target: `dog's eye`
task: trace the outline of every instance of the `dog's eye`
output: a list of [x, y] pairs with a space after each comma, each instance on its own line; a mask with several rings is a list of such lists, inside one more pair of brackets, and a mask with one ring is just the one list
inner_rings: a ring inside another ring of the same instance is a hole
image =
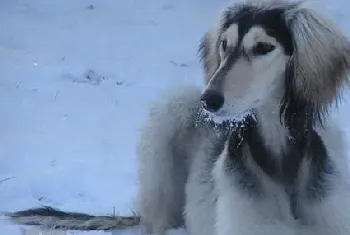
[[224, 38], [221, 42], [221, 47], [223, 52], [225, 52], [227, 48], [227, 40], [225, 39]]
[[259, 42], [253, 47], [252, 51], [253, 55], [264, 55], [274, 50], [275, 48], [275, 46], [269, 43]]

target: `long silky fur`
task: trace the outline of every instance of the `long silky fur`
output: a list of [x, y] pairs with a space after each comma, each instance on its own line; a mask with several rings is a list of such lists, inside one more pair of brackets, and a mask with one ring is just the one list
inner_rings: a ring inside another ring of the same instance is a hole
[[129, 227], [138, 225], [140, 221], [140, 217], [135, 215], [136, 216], [96, 216], [88, 214], [83, 213], [71, 212], [66, 212], [50, 207], [42, 207], [38, 208], [34, 208], [26, 210], [19, 211], [11, 213], [4, 213], [5, 216], [10, 218], [13, 223], [24, 225], [38, 226], [52, 229], [69, 230], [104, 230], [121, 229]]
[[286, 67], [285, 76], [285, 85], [286, 89], [284, 97], [281, 104], [281, 116], [286, 124], [292, 132], [300, 131], [307, 126], [307, 122], [312, 123], [316, 122], [321, 123], [327, 114], [331, 104], [338, 102], [343, 89], [349, 85], [350, 57], [350, 45], [349, 41], [332, 22], [318, 12], [311, 8], [308, 2], [302, 1], [290, 4], [289, 8], [286, 12], [286, 21], [291, 30], [294, 40], [294, 52], [289, 62]]

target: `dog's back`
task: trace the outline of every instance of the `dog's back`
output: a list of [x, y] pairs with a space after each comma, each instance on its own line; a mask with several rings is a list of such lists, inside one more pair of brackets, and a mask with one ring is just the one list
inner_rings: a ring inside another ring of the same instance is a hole
[[175, 88], [159, 98], [152, 106], [150, 110], [149, 117], [142, 129], [138, 144], [137, 152], [139, 159], [139, 179], [140, 183], [139, 194], [140, 212], [142, 219], [142, 223], [146, 233], [164, 234], [165, 229], [183, 225], [183, 209], [185, 201], [185, 187], [188, 171], [188, 162], [189, 151], [196, 147], [196, 134], [194, 130], [194, 117], [200, 106], [199, 98], [201, 90], [193, 86]]

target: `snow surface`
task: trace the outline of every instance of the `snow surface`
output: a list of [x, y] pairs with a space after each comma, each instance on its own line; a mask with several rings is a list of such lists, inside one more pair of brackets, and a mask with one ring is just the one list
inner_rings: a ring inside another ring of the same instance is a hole
[[[67, 210], [98, 214], [111, 214], [114, 209], [121, 214], [129, 215], [136, 207], [135, 200], [137, 185], [135, 146], [139, 128], [146, 115], [149, 103], [161, 92], [176, 84], [187, 83], [202, 84], [202, 72], [197, 55], [199, 41], [203, 34], [213, 23], [222, 7], [227, 4], [228, 0], [75, 0], [0, 0], [0, 193], [0, 211], [12, 211], [42, 205], [48, 205]], [[350, 17], [347, 11], [350, 7], [348, 0], [319, 0], [320, 4], [346, 33], [350, 36]], [[0, 235], [20, 235], [18, 227], [5, 222], [0, 225]], [[350, 127], [347, 123], [347, 104], [340, 106], [339, 120], [343, 123], [345, 132]], [[124, 231], [116, 231], [112, 234], [135, 234], [137, 229]], [[185, 234], [182, 230], [169, 232], [174, 235]], [[108, 234], [101, 232], [92, 232], [88, 234]], [[87, 234], [82, 232], [73, 234]]]

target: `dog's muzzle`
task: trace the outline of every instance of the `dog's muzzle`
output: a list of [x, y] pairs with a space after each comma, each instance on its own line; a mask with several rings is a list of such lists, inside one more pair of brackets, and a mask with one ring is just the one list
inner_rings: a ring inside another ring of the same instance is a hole
[[201, 103], [202, 107], [208, 111], [213, 112], [217, 112], [223, 106], [224, 102], [224, 96], [219, 92], [215, 90], [211, 89], [212, 90], [207, 90], [203, 92], [200, 98]]

